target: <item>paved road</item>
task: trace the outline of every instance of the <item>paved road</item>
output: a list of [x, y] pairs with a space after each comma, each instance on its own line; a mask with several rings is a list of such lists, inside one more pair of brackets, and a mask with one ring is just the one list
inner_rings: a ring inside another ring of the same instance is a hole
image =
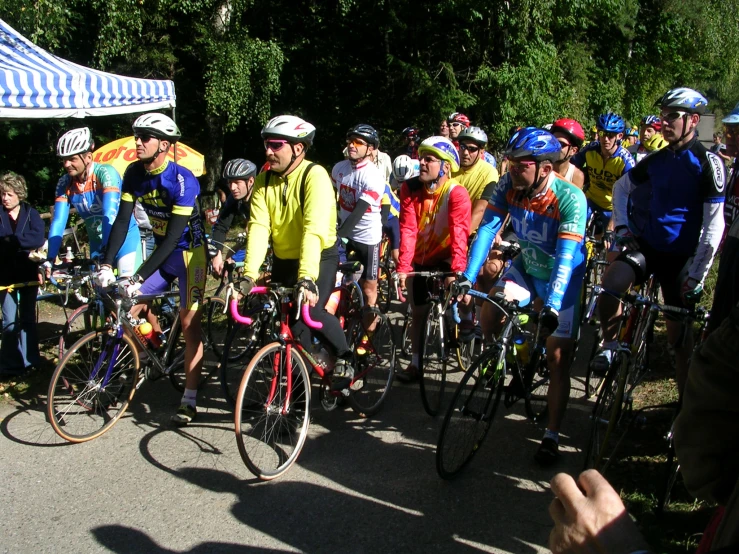
[[[206, 389], [197, 424], [181, 430], [169, 427], [168, 419], [180, 400], [167, 381], [147, 382], [134, 399], [130, 411], [113, 430], [97, 440], [81, 445], [62, 444], [44, 420], [43, 399], [0, 406], [0, 465], [4, 479], [1, 552], [338, 552], [502, 552], [531, 553], [544, 551], [550, 529], [548, 480], [558, 471], [579, 472], [587, 430], [587, 404], [582, 398], [572, 401], [563, 438], [565, 446], [559, 465], [553, 470], [540, 470], [531, 459], [543, 430], [524, 418], [522, 403], [507, 412], [502, 407], [481, 452], [459, 478], [451, 482], [441, 480], [435, 472], [435, 445], [440, 421], [428, 417], [421, 408], [418, 386], [396, 383], [385, 407], [375, 419], [359, 420], [350, 409], [314, 413], [310, 436], [296, 466], [284, 477], [271, 483], [256, 482], [241, 462], [233, 436], [231, 417], [215, 383]], [[573, 373], [573, 397], [582, 397], [582, 362]]]

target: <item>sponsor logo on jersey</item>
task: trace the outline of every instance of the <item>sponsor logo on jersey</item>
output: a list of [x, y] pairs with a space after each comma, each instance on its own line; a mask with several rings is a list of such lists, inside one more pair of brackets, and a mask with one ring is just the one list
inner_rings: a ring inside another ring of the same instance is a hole
[[722, 193], [725, 188], [725, 178], [723, 161], [715, 154], [707, 151], [707, 157], [713, 174], [713, 178], [716, 190], [718, 193]]

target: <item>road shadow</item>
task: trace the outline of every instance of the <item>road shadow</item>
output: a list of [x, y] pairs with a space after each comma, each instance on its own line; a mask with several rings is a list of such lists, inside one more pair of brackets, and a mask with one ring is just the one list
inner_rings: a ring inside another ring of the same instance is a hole
[[21, 444], [30, 446], [45, 447], [65, 446], [70, 444], [56, 434], [47, 420], [46, 413], [46, 404], [37, 396], [28, 401], [22, 400], [16, 401], [17, 409], [4, 416], [0, 424], [0, 433], [9, 440]]
[[99, 544], [105, 547], [108, 551], [120, 554], [138, 554], [144, 552], [152, 554], [253, 554], [272, 552], [288, 552], [272, 549], [268, 549], [233, 543], [211, 542], [205, 542], [187, 550], [175, 550], [162, 547], [145, 533], [137, 529], [120, 525], [105, 525], [92, 529], [92, 533]]

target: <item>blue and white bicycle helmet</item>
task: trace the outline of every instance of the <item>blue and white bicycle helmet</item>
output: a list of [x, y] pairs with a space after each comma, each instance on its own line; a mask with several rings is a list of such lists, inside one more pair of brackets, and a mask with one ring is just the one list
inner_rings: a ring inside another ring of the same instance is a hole
[[648, 126], [652, 127], [655, 131], [659, 132], [661, 129], [661, 121], [659, 117], [654, 115], [648, 115], [643, 118], [641, 122], [641, 126]]
[[723, 123], [732, 125], [739, 124], [739, 102], [728, 116], [722, 119]]
[[622, 117], [612, 112], [608, 112], [599, 116], [596, 123], [596, 128], [605, 132], [618, 133], [623, 133], [625, 129], [625, 123]]
[[525, 158], [531, 158], [538, 162], [545, 161], [549, 161], [553, 162], [559, 160], [561, 148], [559, 141], [549, 132], [543, 129], [532, 127], [526, 127], [518, 131], [510, 138], [505, 150], [505, 156], [512, 159]]
[[684, 87], [672, 89], [660, 98], [655, 105], [664, 108], [668, 108], [701, 115], [705, 113], [708, 101], [702, 94], [692, 89]]

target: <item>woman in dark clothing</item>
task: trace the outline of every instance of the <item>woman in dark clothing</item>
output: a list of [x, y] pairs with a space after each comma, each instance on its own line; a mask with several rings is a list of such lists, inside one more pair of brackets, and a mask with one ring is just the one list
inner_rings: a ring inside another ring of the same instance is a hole
[[[0, 212], [0, 287], [16, 284], [38, 281], [38, 264], [28, 259], [29, 252], [41, 247], [45, 241], [44, 225], [38, 212], [23, 200], [28, 196], [25, 180], [22, 176], [9, 172], [0, 175], [0, 192], [3, 208]], [[25, 286], [16, 288], [11, 291], [6, 289], [0, 291], [0, 303], [2, 307], [2, 342], [0, 346], [0, 377], [9, 377], [21, 375], [40, 362], [36, 324], [35, 311], [38, 286]]]

